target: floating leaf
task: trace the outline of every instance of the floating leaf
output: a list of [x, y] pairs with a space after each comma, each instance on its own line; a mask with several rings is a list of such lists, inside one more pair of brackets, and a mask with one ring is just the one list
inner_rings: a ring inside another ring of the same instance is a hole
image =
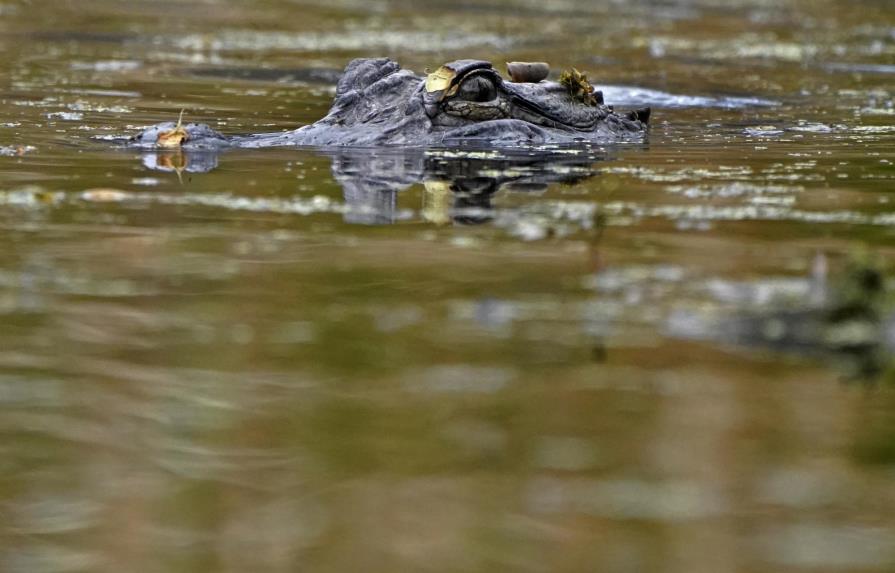
[[586, 74], [582, 73], [574, 68], [564, 70], [561, 74], [558, 82], [566, 88], [571, 97], [587, 105], [593, 106], [597, 106], [597, 100], [594, 94], [594, 89], [587, 80]]
[[183, 142], [188, 141], [189, 135], [182, 125], [182, 119], [184, 110], [181, 110], [177, 124], [173, 129], [159, 133], [156, 143], [158, 147], [163, 147], [168, 148], [181, 146]]
[[438, 101], [455, 94], [459, 87], [459, 83], [451, 85], [456, 77], [456, 71], [447, 66], [442, 66], [437, 70], [429, 74], [426, 79], [425, 88], [427, 92], [434, 95]]
[[429, 74], [426, 79], [425, 87], [426, 91], [430, 93], [445, 90], [449, 87], [451, 82], [456, 75], [455, 71], [445, 66], [441, 66], [436, 71]]

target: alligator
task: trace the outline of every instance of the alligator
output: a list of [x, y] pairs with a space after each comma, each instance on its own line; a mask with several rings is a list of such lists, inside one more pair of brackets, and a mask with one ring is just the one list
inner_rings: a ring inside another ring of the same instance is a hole
[[146, 148], [218, 149], [227, 147], [252, 148], [280, 146], [338, 147], [405, 146], [452, 146], [472, 143], [493, 147], [506, 147], [545, 144], [607, 143], [645, 140], [651, 109], [643, 108], [623, 114], [604, 104], [602, 94], [591, 87], [584, 76], [575, 70], [560, 77], [560, 81], [513, 81], [504, 79], [490, 62], [478, 60], [460, 60], [448, 63], [424, 77], [402, 68], [388, 57], [351, 60], [338, 82], [334, 101], [328, 114], [317, 122], [291, 131], [233, 136], [224, 135], [205, 124], [165, 122], [149, 127], [130, 139], [129, 145]]

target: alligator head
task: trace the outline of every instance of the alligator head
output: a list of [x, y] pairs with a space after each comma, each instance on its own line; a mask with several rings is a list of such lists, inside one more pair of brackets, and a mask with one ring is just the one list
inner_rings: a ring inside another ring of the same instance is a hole
[[426, 77], [419, 76], [386, 58], [355, 60], [349, 63], [337, 86], [335, 99], [328, 114], [313, 124], [289, 132], [226, 137], [201, 124], [176, 125], [170, 122], [148, 128], [131, 140], [134, 145], [148, 147], [169, 146], [171, 133], [176, 133], [178, 144], [185, 148], [232, 146], [244, 147], [292, 146], [454, 145], [458, 143], [475, 142], [491, 146], [505, 146], [550, 143], [641, 141], [645, 136], [650, 113], [648, 107], [622, 115], [603, 103], [599, 92], [581, 97], [566, 85], [550, 81], [531, 83], [506, 81], [488, 61], [460, 60], [446, 64]]

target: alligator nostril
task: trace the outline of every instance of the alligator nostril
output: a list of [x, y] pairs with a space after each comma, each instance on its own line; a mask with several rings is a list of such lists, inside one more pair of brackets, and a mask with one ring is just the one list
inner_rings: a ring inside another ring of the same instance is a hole
[[642, 123], [647, 124], [649, 121], [651, 113], [651, 108], [647, 107], [636, 110], [637, 117]]
[[647, 125], [651, 113], [651, 109], [647, 107], [632, 111], [628, 112], [625, 117], [632, 121], [639, 121]]

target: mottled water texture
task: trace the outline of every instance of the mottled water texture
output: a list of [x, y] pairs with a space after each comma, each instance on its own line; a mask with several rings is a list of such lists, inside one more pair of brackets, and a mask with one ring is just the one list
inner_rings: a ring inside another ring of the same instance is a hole
[[[855, 264], [891, 273], [895, 242], [895, 9], [889, 1], [789, 0], [409, 2], [240, 0], [121, 2], [113, 0], [0, 0], [0, 571], [12, 573], [96, 571], [394, 571], [881, 572], [895, 569], [895, 392], [891, 374], [895, 321], [879, 296], [854, 305], [852, 286]], [[180, 114], [229, 134], [286, 130], [315, 121], [328, 110], [340, 69], [353, 57], [388, 56], [419, 72], [458, 58], [550, 62], [555, 73], [575, 65], [620, 109], [654, 108], [648, 142], [610, 147], [518, 149], [231, 150], [221, 154], [147, 153], [118, 147], [117, 138]]]

